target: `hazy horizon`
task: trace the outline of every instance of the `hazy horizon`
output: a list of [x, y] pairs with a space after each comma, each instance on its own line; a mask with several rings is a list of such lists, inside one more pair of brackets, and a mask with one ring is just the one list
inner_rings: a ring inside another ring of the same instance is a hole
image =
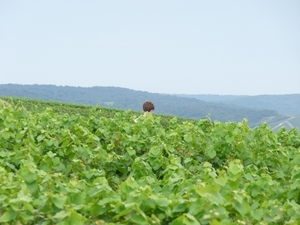
[[122, 88], [128, 89], [134, 91], [138, 91], [145, 92], [153, 94], [173, 95], [180, 95], [182, 96], [187, 95], [191, 96], [195, 95], [204, 95], [221, 96], [250, 96], [250, 97], [266, 95], [300, 95], [300, 93], [279, 94], [266, 94], [250, 95], [232, 94], [193, 94], [175, 93], [166, 93], [154, 92], [139, 90], [131, 89], [131, 88], [112, 86], [92, 86], [88, 87], [76, 86], [64, 85], [46, 84], [23, 84], [11, 83], [8, 83], [4, 84], [0, 84], [1, 85], [25, 85], [23, 86], [32, 85], [46, 85], [59, 87], [84, 88], [103, 87]]

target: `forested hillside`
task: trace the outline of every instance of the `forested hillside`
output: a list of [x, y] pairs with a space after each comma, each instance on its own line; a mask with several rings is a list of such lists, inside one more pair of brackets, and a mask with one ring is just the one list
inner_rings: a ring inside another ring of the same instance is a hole
[[282, 117], [279, 113], [274, 110], [259, 110], [238, 106], [207, 102], [192, 98], [161, 94], [130, 90], [130, 89], [114, 87], [89, 87], [91, 88], [78, 87], [46, 85], [29, 85], [3, 84], [0, 87], [0, 96], [8, 96], [21, 97], [45, 100], [57, 101], [90, 105], [94, 105], [105, 106], [110, 108], [127, 109], [138, 111], [142, 110], [142, 105], [145, 100], [150, 100], [154, 102], [156, 107], [155, 112], [159, 114], [171, 115], [188, 118], [199, 119], [208, 116], [213, 120], [218, 120], [222, 122], [229, 121], [241, 121], [245, 118], [247, 118], [251, 126], [255, 126], [270, 118], [278, 118]]

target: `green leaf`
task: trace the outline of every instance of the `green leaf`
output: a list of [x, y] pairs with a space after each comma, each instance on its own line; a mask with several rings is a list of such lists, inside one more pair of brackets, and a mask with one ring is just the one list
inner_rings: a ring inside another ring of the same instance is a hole
[[61, 211], [59, 211], [59, 212], [55, 214], [53, 218], [56, 219], [62, 220], [63, 219], [69, 216], [71, 214], [67, 211], [63, 210]]
[[24, 223], [28, 223], [33, 220], [34, 220], [34, 216], [31, 214], [29, 214], [25, 211], [20, 213], [20, 217], [22, 218], [22, 221], [26, 222]]
[[192, 142], [193, 139], [191, 135], [187, 134], [184, 135], [184, 140], [189, 143]]
[[31, 170], [27, 167], [25, 167], [21, 169], [18, 172], [18, 173], [21, 177], [22, 178], [28, 183], [32, 183], [37, 180], [37, 175], [35, 171], [29, 171]]
[[45, 140], [45, 141], [47, 145], [48, 146], [52, 146], [54, 144], [54, 140], [50, 139], [49, 139]]
[[262, 219], [264, 215], [263, 210], [264, 209], [261, 208], [257, 209], [253, 211], [251, 211], [251, 217], [258, 221], [262, 221], [260, 220]]
[[85, 192], [79, 192], [81, 193], [77, 193], [73, 195], [72, 200], [73, 204], [79, 205], [80, 204], [84, 204], [85, 200], [86, 194]]
[[10, 137], [11, 136], [9, 132], [3, 131], [5, 132], [1, 132], [1, 137], [2, 137], [6, 140], [8, 140]]
[[186, 164], [192, 161], [193, 160], [189, 157], [185, 159], [184, 160], [185, 165]]
[[229, 165], [228, 172], [229, 172], [234, 175], [238, 174], [242, 172], [243, 172], [243, 165], [237, 162], [233, 161], [229, 163]]
[[154, 209], [155, 207], [155, 201], [152, 199], [145, 199], [142, 204], [143, 207], [149, 209]]
[[252, 197], [256, 197], [260, 192], [260, 188], [255, 185], [256, 186], [252, 186], [254, 187], [249, 188], [251, 192]]
[[200, 225], [200, 224], [197, 220], [193, 215], [186, 213], [188, 214], [184, 214], [179, 217], [173, 221], [172, 221], [171, 225]]
[[227, 184], [228, 180], [225, 178], [221, 176], [218, 176], [215, 180], [215, 182], [221, 186], [225, 186]]
[[212, 148], [208, 148], [206, 152], [206, 153], [209, 158], [210, 159], [214, 158], [216, 155], [216, 151]]
[[37, 137], [37, 141], [40, 142], [45, 139], [45, 136], [44, 135], [40, 135]]
[[223, 224], [215, 219], [213, 219], [210, 223], [210, 225], [221, 225]]
[[245, 202], [243, 202], [235, 201], [234, 204], [234, 208], [243, 216], [245, 216], [249, 211], [250, 213], [250, 209], [251, 209], [249, 205]]
[[135, 204], [137, 203], [127, 203], [129, 204], [125, 204], [125, 208], [115, 216], [114, 215], [114, 219], [119, 219], [119, 218], [124, 216], [130, 213], [135, 209]]
[[100, 190], [98, 187], [94, 187], [92, 188], [87, 192], [90, 197], [94, 197], [99, 193], [101, 192], [101, 188]]
[[166, 207], [170, 204], [170, 200], [166, 199], [168, 198], [159, 197], [157, 198], [155, 198], [155, 203], [160, 207]]
[[149, 152], [149, 156], [154, 157], [156, 157], [162, 154], [162, 149], [158, 148], [160, 147], [155, 146], [151, 147], [151, 148]]
[[9, 212], [5, 212], [5, 213], [1, 215], [0, 220], [1, 223], [6, 223], [13, 220], [14, 219], [11, 213]]
[[80, 214], [74, 211], [72, 211], [70, 217], [69, 222], [70, 220], [70, 224], [83, 225], [85, 224], [86, 218]]
[[33, 201], [33, 205], [37, 207], [35, 208], [41, 208], [45, 206], [47, 202], [48, 198], [49, 197], [45, 195], [41, 195]]
[[207, 198], [209, 201], [217, 205], [223, 205], [225, 201], [224, 200], [224, 199], [220, 193], [213, 193], [215, 194], [208, 195]]
[[52, 196], [52, 201], [56, 207], [61, 208], [59, 209], [63, 209], [67, 198], [66, 196], [59, 195], [56, 195]]
[[244, 169], [242, 168], [244, 168], [242, 164], [239, 161], [235, 160], [236, 161], [231, 161], [229, 164], [229, 166], [227, 172], [228, 176], [230, 180], [235, 181], [239, 179], [243, 174]]
[[27, 186], [31, 193], [36, 192], [38, 190], [39, 186], [38, 182], [35, 181], [31, 183], [27, 183]]
[[149, 224], [146, 219], [146, 218], [141, 215], [135, 214], [137, 215], [135, 215], [131, 217], [131, 221], [137, 224], [141, 224], [139, 225], [145, 224]]
[[136, 155], [136, 151], [130, 146], [131, 147], [126, 148], [126, 150], [130, 156], [135, 156]]

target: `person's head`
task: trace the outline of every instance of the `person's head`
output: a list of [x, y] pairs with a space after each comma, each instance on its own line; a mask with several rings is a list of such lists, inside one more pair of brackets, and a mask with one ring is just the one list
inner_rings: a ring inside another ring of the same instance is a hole
[[150, 101], [145, 101], [147, 102], [144, 102], [143, 106], [143, 110], [144, 112], [148, 112], [152, 113], [153, 112], [155, 108], [154, 104]]

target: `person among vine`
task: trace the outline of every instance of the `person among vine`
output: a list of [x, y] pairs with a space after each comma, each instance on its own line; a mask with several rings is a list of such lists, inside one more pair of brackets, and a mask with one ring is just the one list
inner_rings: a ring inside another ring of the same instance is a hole
[[[144, 114], [142, 115], [146, 116], [148, 114], [152, 114], [155, 108], [155, 104], [154, 106], [153, 102], [149, 101], [147, 101], [143, 103], [143, 110]], [[139, 118], [139, 117], [134, 120], [136, 122], [137, 122]]]
[[144, 115], [146, 115], [148, 113], [152, 114], [155, 108], [154, 104], [150, 101], [146, 101], [145, 103], [144, 101], [143, 107]]

